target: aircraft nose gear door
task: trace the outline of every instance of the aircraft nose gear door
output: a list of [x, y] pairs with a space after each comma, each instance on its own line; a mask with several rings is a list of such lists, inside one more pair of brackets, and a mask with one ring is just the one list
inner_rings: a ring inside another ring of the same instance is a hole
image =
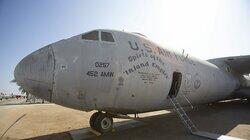
[[170, 98], [175, 98], [177, 95], [179, 91], [181, 84], [182, 78], [182, 74], [179, 72], [173, 72], [172, 84], [171, 85], [170, 91], [168, 95]]

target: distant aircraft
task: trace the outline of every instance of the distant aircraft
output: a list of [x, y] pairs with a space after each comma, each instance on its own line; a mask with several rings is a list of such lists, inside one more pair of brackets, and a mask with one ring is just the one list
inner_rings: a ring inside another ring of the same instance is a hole
[[128, 114], [133, 114], [174, 108], [180, 116], [184, 116], [183, 121], [186, 126], [191, 128], [190, 131], [197, 131], [190, 124], [188, 119], [185, 119], [185, 111], [180, 111], [182, 106], [187, 106], [214, 102], [237, 97], [244, 98], [250, 98], [249, 87], [249, 81], [243, 75], [250, 73], [250, 55], [246, 56], [237, 56], [213, 59], [205, 61], [192, 57], [184, 52], [180, 53], [168, 49], [164, 49], [159, 45], [151, 41], [145, 36], [141, 34], [112, 30], [95, 30], [53, 43], [38, 50], [25, 57], [15, 68], [14, 76], [17, 83], [28, 92], [46, 100], [63, 106], [85, 111], [97, 110], [90, 118], [90, 127], [101, 133], [111, 132], [113, 125], [113, 117], [125, 116]]
[[0, 96], [0, 100], [4, 99], [8, 99], [12, 98], [12, 96], [8, 94], [1, 93]]

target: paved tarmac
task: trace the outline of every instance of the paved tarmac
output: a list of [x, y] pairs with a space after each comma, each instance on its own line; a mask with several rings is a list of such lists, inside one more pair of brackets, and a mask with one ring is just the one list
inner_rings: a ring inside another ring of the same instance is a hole
[[[84, 129], [89, 127], [89, 118], [93, 112], [85, 112], [67, 108], [53, 104], [33, 104], [31, 105], [8, 105], [0, 106], [0, 139], [36, 139], [40, 140], [55, 139], [63, 139], [68, 140], [72, 139], [69, 132], [80, 129]], [[228, 102], [224, 102], [196, 107], [191, 111], [188, 114], [199, 129], [206, 131], [223, 134], [224, 135], [232, 136], [244, 139], [250, 139], [250, 104], [245, 101], [232, 101]], [[144, 119], [141, 119], [143, 125], [136, 127], [110, 133], [105, 135], [93, 137], [90, 139], [99, 139], [103, 140], [118, 139], [126, 140], [128, 139], [137, 140], [168, 139], [177, 140], [181, 139], [194, 140], [204, 140], [204, 138], [191, 135], [186, 131], [181, 122], [177, 117], [176, 114], [169, 111], [159, 111], [138, 115]], [[127, 121], [129, 120], [115, 119], [115, 122], [122, 121]]]

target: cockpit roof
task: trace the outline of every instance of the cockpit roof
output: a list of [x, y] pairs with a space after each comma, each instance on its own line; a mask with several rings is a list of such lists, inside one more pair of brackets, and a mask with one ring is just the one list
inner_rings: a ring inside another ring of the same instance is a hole
[[122, 32], [125, 33], [123, 32], [128, 33], [139, 35], [144, 37], [148, 37], [147, 36], [141, 33], [137, 32], [127, 32], [123, 30], [121, 31], [121, 30], [107, 29], [93, 29], [95, 30], [91, 30], [87, 32], [84, 33], [86, 33], [94, 31], [100, 31], [111, 32]]

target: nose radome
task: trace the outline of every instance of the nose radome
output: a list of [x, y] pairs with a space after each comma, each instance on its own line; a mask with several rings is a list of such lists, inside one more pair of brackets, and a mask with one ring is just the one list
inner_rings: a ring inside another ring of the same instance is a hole
[[53, 82], [54, 62], [54, 58], [52, 48], [51, 46], [46, 46], [32, 53], [19, 62], [15, 69], [14, 74], [15, 80], [17, 81], [18, 85], [25, 89], [27, 92], [32, 94], [36, 96], [51, 102], [52, 100], [52, 90]]

